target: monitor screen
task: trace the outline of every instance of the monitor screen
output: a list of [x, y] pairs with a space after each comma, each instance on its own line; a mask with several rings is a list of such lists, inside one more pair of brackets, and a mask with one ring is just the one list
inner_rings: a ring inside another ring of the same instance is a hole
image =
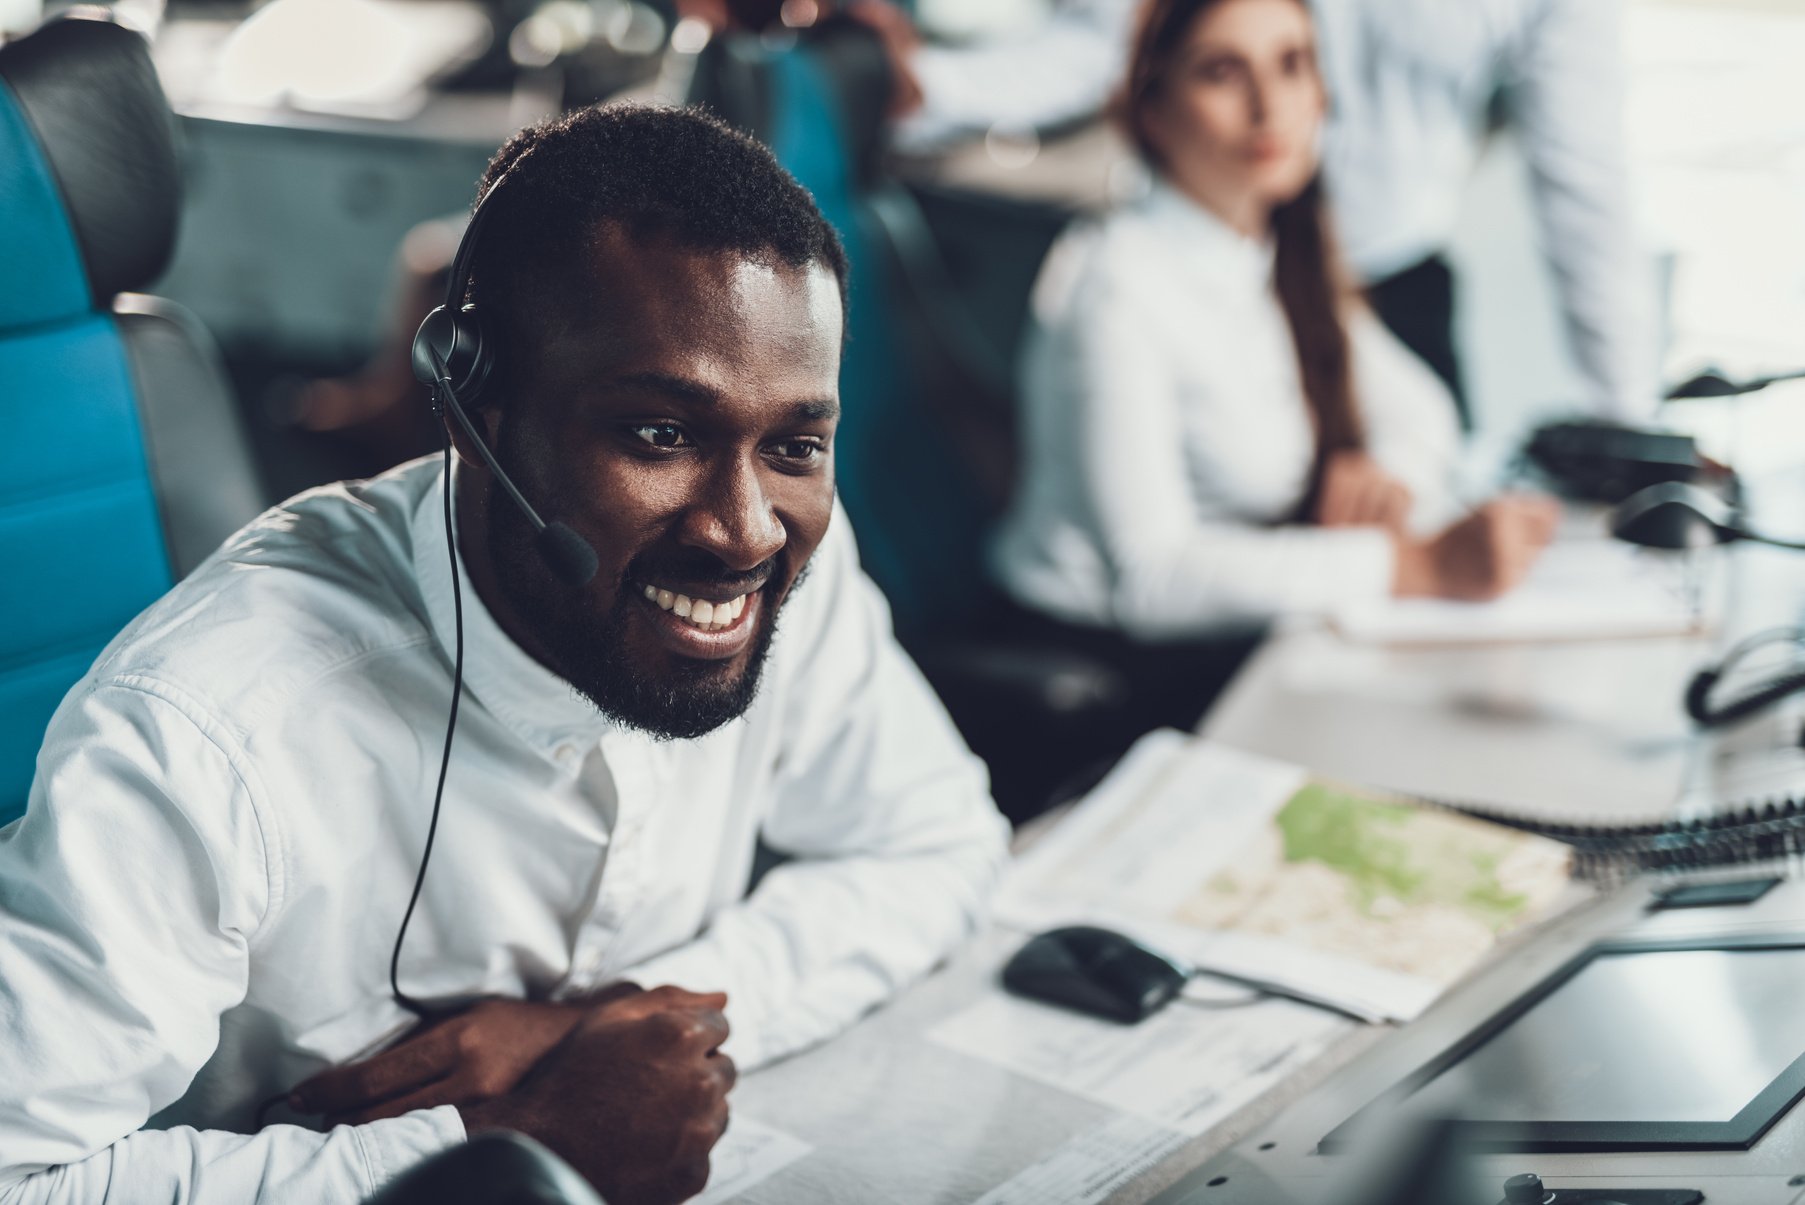
[[1729, 1123], [1805, 1055], [1805, 1009], [1800, 1002], [1805, 979], [1805, 946], [1784, 948], [1601, 950], [1516, 1017], [1429, 1081], [1417, 1092], [1418, 1101], [1476, 1123]]

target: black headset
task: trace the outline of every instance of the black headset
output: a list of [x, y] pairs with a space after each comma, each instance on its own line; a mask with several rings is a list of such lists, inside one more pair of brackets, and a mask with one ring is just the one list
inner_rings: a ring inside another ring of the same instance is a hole
[[[413, 340], [411, 357], [416, 378], [431, 387], [431, 409], [440, 420], [448, 412], [463, 430], [492, 475], [535, 528], [537, 549], [557, 576], [575, 589], [586, 585], [597, 572], [598, 559], [591, 545], [561, 522], [546, 523], [518, 490], [469, 416], [466, 406], [475, 406], [495, 364], [495, 341], [488, 336], [475, 306], [462, 303], [469, 290], [469, 273], [481, 227], [509, 173], [503, 173], [478, 202], [454, 255], [444, 302], [427, 315]], [[443, 747], [427, 835], [412, 891], [390, 955], [389, 980], [392, 998], [405, 1010], [425, 1019], [430, 1007], [403, 991], [398, 982], [399, 962], [405, 936], [423, 888], [436, 836], [462, 692], [464, 652], [463, 616], [451, 485], [453, 450], [450, 430], [446, 430], [443, 481], [443, 512], [454, 608], [453, 684]], [[288, 1097], [280, 1092], [259, 1104], [255, 1123], [261, 1128], [271, 1109]]]
[[[512, 170], [499, 176], [476, 206], [453, 258], [444, 302], [426, 315], [413, 340], [411, 358], [415, 378], [431, 387], [431, 405], [436, 418], [448, 412], [468, 436], [485, 466], [532, 526], [540, 554], [559, 578], [575, 589], [586, 585], [596, 574], [599, 562], [592, 546], [562, 522], [546, 522], [521, 493], [471, 419], [467, 408], [480, 405], [481, 393], [494, 371], [497, 341], [474, 304], [464, 304], [480, 232]], [[448, 432], [447, 467], [451, 453]]]
[[[461, 428], [496, 481], [533, 526], [537, 550], [557, 577], [573, 588], [581, 588], [595, 577], [599, 561], [592, 546], [564, 523], [544, 521], [502, 467], [480, 429], [471, 420], [467, 407], [478, 405], [483, 388], [493, 373], [497, 345], [474, 304], [463, 303], [470, 286], [469, 276], [480, 231], [510, 173], [504, 172], [478, 202], [452, 261], [444, 302], [426, 316], [414, 338], [411, 357], [415, 376], [430, 387], [433, 416], [442, 419], [448, 413]], [[420, 1017], [427, 1015], [428, 1007], [404, 992], [398, 982], [399, 960], [405, 935], [421, 894], [436, 835], [462, 691], [464, 648], [461, 594], [451, 487], [453, 444], [447, 428], [443, 480], [443, 509], [451, 577], [455, 632], [452, 695], [428, 833], [412, 893], [392, 950], [389, 975], [392, 996], [399, 1005]]]

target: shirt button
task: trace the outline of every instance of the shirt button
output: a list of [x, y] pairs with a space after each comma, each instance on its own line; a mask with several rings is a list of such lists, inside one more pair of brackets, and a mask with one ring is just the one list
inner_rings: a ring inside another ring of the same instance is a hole
[[576, 754], [576, 749], [574, 745], [567, 742], [557, 745], [554, 752], [555, 759], [562, 763], [568, 763]]

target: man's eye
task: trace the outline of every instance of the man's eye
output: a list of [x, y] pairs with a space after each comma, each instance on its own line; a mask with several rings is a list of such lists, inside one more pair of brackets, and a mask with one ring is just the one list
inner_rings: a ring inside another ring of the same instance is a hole
[[779, 458], [803, 465], [813, 464], [825, 454], [826, 448], [822, 442], [812, 439], [794, 439], [779, 442], [773, 446], [773, 451]]
[[633, 435], [654, 448], [669, 449], [687, 446], [690, 442], [684, 431], [675, 424], [662, 423], [635, 426], [628, 429]]

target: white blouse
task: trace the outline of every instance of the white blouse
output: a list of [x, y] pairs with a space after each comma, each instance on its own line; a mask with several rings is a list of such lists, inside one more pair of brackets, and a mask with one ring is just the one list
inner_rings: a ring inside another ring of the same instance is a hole
[[[993, 565], [1006, 589], [1023, 604], [1069, 622], [1116, 628], [1143, 640], [1195, 635], [1293, 612], [1316, 612], [1388, 595], [1394, 573], [1392, 540], [1379, 529], [1325, 529], [1291, 522], [1308, 489], [1316, 439], [1287, 321], [1272, 284], [1272, 246], [1248, 240], [1172, 187], [1158, 182], [1144, 198], [1060, 237], [1037, 282], [1023, 367], [1022, 478], [993, 550]], [[1453, 405], [1443, 385], [1361, 306], [1349, 315], [1355, 389], [1370, 454], [1414, 493], [1413, 528], [1428, 531], [1457, 512], [1450, 484], [1459, 444]]]

